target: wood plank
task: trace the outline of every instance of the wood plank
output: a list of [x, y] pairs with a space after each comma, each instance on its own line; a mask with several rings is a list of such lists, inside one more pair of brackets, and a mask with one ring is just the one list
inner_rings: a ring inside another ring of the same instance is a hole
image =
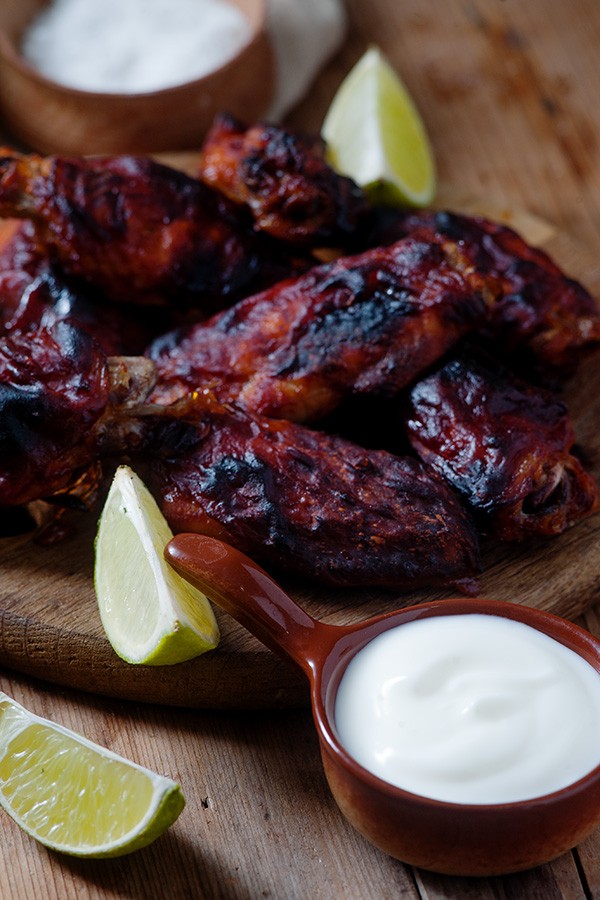
[[425, 872], [416, 872], [417, 882], [423, 900], [450, 900], [456, 896], [467, 900], [519, 900], [523, 898], [530, 900], [579, 900], [583, 897], [581, 880], [573, 854], [569, 853], [550, 863], [532, 870], [501, 877], [487, 878], [448, 878]]
[[581, 879], [586, 898], [596, 898], [600, 897], [600, 829], [598, 829], [573, 851], [578, 864]]
[[0, 896], [13, 899], [36, 897], [52, 900], [74, 896], [90, 898], [167, 896], [160, 886], [168, 883], [168, 898], [243, 900], [263, 897], [379, 900], [383, 884], [388, 896], [415, 900], [419, 896], [409, 869], [369, 845], [342, 817], [328, 791], [321, 767], [316, 735], [308, 711], [294, 711], [228, 714], [177, 710], [107, 700], [47, 689], [2, 672], [2, 688], [36, 713], [65, 721], [97, 742], [180, 781], [188, 804], [174, 826], [153, 845], [127, 857], [111, 860], [75, 860], [52, 854], [31, 840], [5, 815], [1, 816]]

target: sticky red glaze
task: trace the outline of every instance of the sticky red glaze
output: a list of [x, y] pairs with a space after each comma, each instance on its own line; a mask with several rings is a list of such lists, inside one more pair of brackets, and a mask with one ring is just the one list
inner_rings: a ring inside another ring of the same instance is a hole
[[600, 316], [595, 300], [582, 285], [570, 278], [540, 249], [529, 245], [513, 229], [480, 217], [471, 217], [445, 212], [420, 212], [404, 214], [385, 214], [375, 229], [372, 240], [390, 242], [407, 235], [456, 244], [477, 271], [496, 279], [500, 292], [496, 302], [490, 306], [489, 316], [480, 333], [496, 352], [500, 351], [506, 362], [509, 356], [521, 367], [535, 367], [542, 376], [548, 377], [549, 371], [562, 377], [571, 374], [582, 356], [600, 344]]
[[529, 385], [506, 373], [499, 373], [472, 359], [453, 359], [412, 387], [409, 396], [406, 428], [412, 445], [422, 459], [433, 467], [466, 498], [472, 508], [483, 514], [485, 527], [503, 540], [519, 540], [533, 534], [550, 536], [561, 533], [576, 521], [598, 509], [598, 486], [572, 452], [575, 436], [565, 405], [548, 392]]
[[[421, 585], [452, 584], [473, 578], [479, 571], [478, 537], [455, 494], [417, 461], [381, 451], [367, 451], [351, 442], [284, 421], [270, 420], [221, 406], [209, 397], [199, 397], [194, 408], [199, 426], [183, 433], [171, 425], [157, 435], [158, 456], [151, 475], [153, 489], [173, 530], [206, 533], [227, 540], [241, 549], [284, 570], [333, 585], [379, 585], [400, 590]], [[170, 453], [169, 441], [177, 441]]]
[[235, 202], [248, 208], [258, 228], [283, 241], [319, 247], [346, 246], [368, 210], [364, 193], [353, 181], [336, 173], [324, 160], [324, 143], [317, 138], [295, 133], [270, 124], [260, 123], [247, 128], [226, 114], [216, 119], [203, 144], [199, 165], [200, 179]]
[[211, 385], [223, 400], [235, 399], [251, 411], [297, 421], [316, 420], [334, 408], [342, 398], [352, 393], [391, 396], [439, 358], [462, 336], [483, 322], [487, 306], [480, 290], [482, 282], [473, 280], [439, 245], [408, 239], [388, 248], [376, 249], [315, 268], [294, 280], [289, 280], [241, 302], [205, 324], [157, 343], [150, 354], [156, 361], [160, 381], [155, 396], [160, 401], [170, 400], [198, 386]]
[[15, 334], [0, 341], [0, 506], [15, 505], [46, 496], [65, 486], [79, 466], [88, 465], [94, 458], [93, 427], [105, 411], [109, 396], [109, 378], [105, 355], [90, 336], [66, 322], [59, 322], [53, 328]]
[[150, 304], [171, 302], [177, 306], [200, 305], [211, 312], [228, 304], [252, 287], [274, 282], [293, 269], [290, 258], [263, 243], [226, 210], [226, 205], [200, 181], [145, 157], [129, 156], [81, 158], [22, 156], [15, 154], [0, 157], [0, 215], [34, 219], [41, 242], [67, 272], [91, 282], [111, 299], [127, 303]]

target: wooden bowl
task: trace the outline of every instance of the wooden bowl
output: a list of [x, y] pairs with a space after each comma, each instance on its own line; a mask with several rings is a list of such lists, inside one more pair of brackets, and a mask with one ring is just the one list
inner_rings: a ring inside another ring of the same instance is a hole
[[228, 0], [245, 14], [251, 25], [251, 39], [232, 60], [205, 76], [178, 86], [145, 93], [114, 94], [83, 91], [61, 85], [43, 76], [24, 60], [20, 53], [21, 37], [29, 24], [50, 0], [15, 0], [0, 4], [0, 109], [9, 128], [25, 145], [45, 153], [139, 153], [197, 148], [216, 114], [223, 109], [249, 122], [266, 114], [274, 89], [274, 60], [265, 25], [267, 0]]

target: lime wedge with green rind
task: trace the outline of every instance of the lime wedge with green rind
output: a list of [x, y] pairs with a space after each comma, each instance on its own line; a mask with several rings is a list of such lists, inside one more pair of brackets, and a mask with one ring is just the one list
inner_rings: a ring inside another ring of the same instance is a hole
[[180, 786], [170, 779], [127, 760], [66, 728], [33, 714], [0, 691], [0, 804], [19, 826], [33, 838], [53, 850], [74, 856], [100, 858], [124, 855], [147, 845], [159, 837], [177, 818], [186, 803]]
[[373, 47], [366, 52], [343, 81], [333, 100], [323, 123], [322, 135], [327, 145], [327, 157], [331, 165], [339, 172], [350, 177], [365, 190], [373, 202], [420, 207], [430, 204], [435, 194], [436, 178], [434, 155], [421, 117], [407, 90], [398, 75], [378, 49]]
[[95, 586], [101, 620], [108, 639], [117, 654], [126, 661], [135, 664], [160, 665], [173, 664], [190, 659], [214, 648], [219, 640], [219, 630], [212, 608], [206, 596], [179, 577], [163, 558], [163, 549], [173, 535], [156, 502], [139, 477], [127, 466], [120, 466], [116, 472], [101, 515], [95, 546]]

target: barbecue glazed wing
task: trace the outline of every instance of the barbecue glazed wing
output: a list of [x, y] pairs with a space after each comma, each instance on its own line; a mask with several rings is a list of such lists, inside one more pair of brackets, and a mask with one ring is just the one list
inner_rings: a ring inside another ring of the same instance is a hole
[[19, 304], [5, 324], [6, 331], [10, 332], [50, 327], [60, 320], [67, 319], [74, 325], [86, 331], [93, 336], [107, 356], [142, 355], [147, 342], [173, 324], [173, 319], [163, 307], [142, 310], [139, 306], [103, 303], [102, 298], [89, 285], [66, 278], [51, 267], [35, 278], [23, 292]]
[[199, 170], [200, 180], [236, 203], [249, 208], [257, 228], [280, 240], [313, 247], [346, 246], [367, 210], [367, 202], [362, 191], [353, 181], [334, 172], [324, 159], [324, 144], [319, 139], [286, 131], [274, 125], [260, 123], [247, 128], [226, 114], [217, 118], [202, 147]]
[[249, 552], [304, 575], [338, 585], [382, 584], [399, 589], [421, 584], [463, 583], [469, 589], [479, 565], [477, 538], [468, 517], [451, 491], [418, 462], [398, 459], [384, 452], [369, 452], [353, 444], [290, 424], [254, 417], [223, 406], [209, 396], [194, 394], [169, 408], [146, 403], [155, 370], [149, 359], [107, 359], [91, 337], [64, 320], [50, 328], [11, 335], [0, 342], [0, 507], [14, 507], [42, 497], [67, 506], [75, 501], [90, 468], [95, 479], [100, 475], [98, 461], [108, 454], [123, 452], [151, 465], [155, 487], [172, 527], [222, 534]]
[[48, 270], [49, 263], [37, 240], [32, 222], [17, 220], [2, 220], [0, 224], [0, 322], [4, 327], [10, 322], [20, 305], [24, 294], [38, 275]]
[[532, 535], [557, 535], [598, 508], [598, 487], [572, 452], [574, 433], [564, 405], [548, 393], [505, 374], [500, 375], [474, 361], [453, 360], [414, 386], [411, 391], [406, 427], [411, 444], [421, 459], [435, 468], [449, 484], [460, 492], [474, 510], [482, 514], [487, 528], [502, 540], [519, 540]]
[[14, 333], [0, 340], [0, 507], [14, 506], [62, 492], [66, 497], [70, 485], [78, 481], [82, 471], [93, 465], [102, 453], [134, 444], [136, 420], [131, 413], [131, 403], [138, 402], [151, 382], [154, 366], [146, 359], [131, 360], [128, 367], [116, 360], [109, 362], [99, 346], [87, 333], [62, 320], [52, 327]]
[[241, 302], [207, 322], [159, 341], [149, 350], [157, 365], [158, 382], [153, 401], [167, 403], [200, 386], [210, 385], [222, 400], [235, 400], [249, 410], [273, 417], [307, 422], [329, 413], [348, 393], [392, 395], [439, 358], [463, 335], [480, 324], [486, 313], [485, 284], [462, 265], [458, 252], [449, 253], [437, 244], [408, 239], [387, 248], [379, 248], [312, 269], [295, 280], [289, 280]]
[[44, 497], [65, 486], [75, 470], [93, 460], [86, 438], [108, 404], [109, 386], [108, 373], [104, 355], [90, 338], [63, 322], [50, 331], [46, 330], [7, 337], [0, 342], [0, 506], [9, 506]]
[[165, 307], [147, 308], [142, 311], [139, 306], [124, 303], [116, 304], [107, 303], [104, 295], [87, 282], [67, 276], [56, 264], [51, 262], [38, 241], [33, 225], [30, 221], [6, 220], [0, 224], [0, 324], [5, 331], [27, 330], [32, 328], [49, 327], [60, 319], [69, 319], [71, 323], [86, 330], [96, 339], [107, 356], [141, 354], [150, 340], [174, 326], [174, 316]]
[[194, 531], [220, 537], [249, 554], [291, 572], [325, 583], [340, 586], [378, 585], [400, 590], [422, 585], [460, 584], [465, 589], [475, 589], [474, 576], [480, 570], [476, 533], [455, 495], [435, 476], [416, 460], [399, 458], [382, 451], [367, 451], [349, 442], [290, 423], [250, 415], [237, 408], [222, 406], [208, 395], [199, 395], [188, 403], [187, 420], [198, 425], [184, 429], [180, 420], [157, 432], [159, 460], [153, 460], [151, 484], [173, 531]]
[[35, 223], [37, 236], [50, 257], [67, 272], [91, 282], [109, 298], [123, 303], [197, 305], [213, 311], [226, 305], [254, 286], [272, 283], [289, 272], [290, 259], [281, 259], [277, 249], [224, 215], [225, 206], [202, 182], [144, 157], [73, 158], [26, 156], [7, 151], [0, 153], [0, 215], [30, 219]]
[[600, 344], [600, 317], [595, 301], [582, 285], [570, 278], [541, 250], [530, 246], [512, 229], [479, 217], [469, 217], [446, 212], [419, 212], [393, 217], [387, 230], [384, 226], [378, 230], [375, 240], [392, 241], [406, 235], [456, 244], [477, 271], [497, 279], [500, 291], [497, 301], [491, 306], [488, 320], [482, 329], [482, 334], [496, 353], [500, 347], [504, 358], [510, 353], [521, 365], [534, 362], [540, 374], [550, 372], [564, 377], [572, 374], [582, 356]]

